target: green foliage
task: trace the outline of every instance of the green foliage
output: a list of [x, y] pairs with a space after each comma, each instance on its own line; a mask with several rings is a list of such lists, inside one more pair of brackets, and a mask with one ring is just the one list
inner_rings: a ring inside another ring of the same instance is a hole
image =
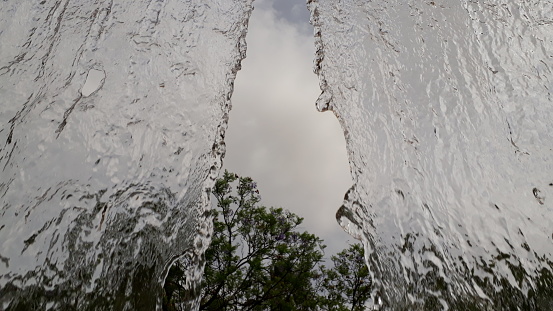
[[371, 297], [372, 284], [369, 271], [365, 263], [363, 246], [359, 244], [354, 244], [336, 255], [331, 257], [334, 266], [331, 270], [326, 270], [323, 286], [327, 292], [325, 302], [326, 310], [334, 310], [338, 311], [347, 310], [358, 311], [365, 310], [365, 302]]
[[[257, 205], [260, 199], [256, 185], [250, 177], [240, 177], [226, 171], [222, 178], [217, 181], [213, 191], [219, 209], [214, 211], [214, 233], [211, 246], [207, 252], [203, 291], [200, 310], [263, 310], [275, 308], [279, 310], [310, 310], [309, 303], [312, 299], [312, 279], [317, 276], [314, 270], [323, 259], [322, 240], [311, 234], [297, 230], [303, 219], [281, 208], [267, 208]], [[236, 194], [233, 193], [231, 184], [237, 180]]]
[[[205, 255], [206, 262], [199, 310], [360, 310], [369, 297], [370, 289], [368, 270], [364, 264], [363, 249], [360, 245], [355, 245], [332, 257], [335, 269], [328, 269], [323, 266], [323, 241], [315, 235], [298, 230], [304, 219], [282, 208], [268, 208], [258, 205], [260, 198], [256, 183], [250, 177], [240, 177], [235, 174], [225, 171], [212, 190], [218, 206], [212, 210], [214, 229], [211, 244]], [[188, 296], [185, 289], [185, 275], [181, 267], [177, 264], [170, 269], [165, 285], [164, 310], [179, 310], [179, 300]]]

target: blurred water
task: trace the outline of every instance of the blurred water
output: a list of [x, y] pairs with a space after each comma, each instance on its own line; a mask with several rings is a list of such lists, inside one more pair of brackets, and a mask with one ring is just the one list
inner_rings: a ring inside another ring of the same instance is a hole
[[184, 254], [191, 266], [188, 272], [191, 288], [201, 274], [200, 255], [207, 246], [210, 225], [204, 214], [209, 205], [207, 192], [218, 173], [224, 148], [223, 139], [235, 75], [245, 54], [245, 34], [252, 1], [195, 0], [83, 1], [72, 0], [38, 1], [6, 0], [0, 8], [0, 310], [151, 310], [160, 304], [161, 286], [171, 261]]
[[367, 250], [367, 260], [376, 282], [375, 297], [382, 300], [382, 310], [553, 310], [553, 0], [520, 1], [483, 0], [471, 1], [310, 0], [308, 5], [312, 15], [318, 49], [315, 67], [323, 92], [317, 103], [318, 110], [332, 110], [340, 121], [345, 133], [354, 183], [336, 216], [343, 227], [363, 241]]

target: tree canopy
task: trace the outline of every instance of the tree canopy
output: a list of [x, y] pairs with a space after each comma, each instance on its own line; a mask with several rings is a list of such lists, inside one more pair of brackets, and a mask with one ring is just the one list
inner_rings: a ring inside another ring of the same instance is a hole
[[[330, 258], [335, 267], [327, 268], [324, 264], [324, 245], [322, 240], [313, 234], [299, 230], [303, 218], [283, 208], [268, 208], [259, 204], [261, 199], [255, 182], [250, 177], [240, 177], [236, 174], [225, 171], [222, 177], [217, 180], [212, 192], [216, 200], [216, 206], [212, 211], [214, 230], [211, 244], [205, 255], [205, 266], [199, 310], [362, 310], [371, 293], [371, 283], [368, 270], [364, 262], [363, 246], [355, 244]], [[188, 296], [185, 277], [181, 266], [178, 262], [170, 269], [165, 285], [164, 310], [181, 310], [181, 300]]]

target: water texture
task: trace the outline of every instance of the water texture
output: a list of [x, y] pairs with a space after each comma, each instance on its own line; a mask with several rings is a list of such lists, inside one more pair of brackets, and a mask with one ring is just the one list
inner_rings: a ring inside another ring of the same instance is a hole
[[218, 173], [224, 148], [223, 139], [235, 75], [245, 54], [245, 34], [253, 0], [184, 0], [92, 1], [76, 0], [32, 1], [6, 0], [0, 7], [0, 310], [153, 310], [160, 305], [163, 280], [170, 264], [183, 254], [190, 263], [190, 287], [202, 273], [201, 255], [207, 246], [211, 228], [205, 214], [210, 202], [207, 192]]
[[517, 1], [485, 0], [457, 1], [311, 0], [308, 5], [315, 30], [317, 53], [315, 67], [323, 92], [317, 102], [318, 110], [332, 110], [340, 121], [345, 134], [354, 184], [337, 214], [337, 219], [347, 231], [363, 240], [367, 251], [367, 260], [375, 281], [375, 305], [387, 310], [553, 310], [553, 0]]

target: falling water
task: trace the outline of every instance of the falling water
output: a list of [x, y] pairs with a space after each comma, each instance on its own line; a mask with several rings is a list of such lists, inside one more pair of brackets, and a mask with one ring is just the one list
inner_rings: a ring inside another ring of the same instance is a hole
[[340, 121], [345, 134], [354, 183], [336, 216], [343, 227], [364, 242], [367, 252], [367, 263], [373, 272], [375, 308], [396, 310], [553, 310], [553, 2], [549, 0], [519, 1], [482, 0], [464, 1], [310, 0], [309, 6], [317, 40], [316, 72], [320, 78], [322, 93], [317, 103], [318, 110], [332, 110]]
[[[233, 81], [245, 52], [244, 38], [252, 1], [191, 0], [89, 1], [4, 1], [0, 10], [0, 310], [41, 309], [88, 310], [154, 309], [160, 302], [161, 285], [169, 265], [180, 256], [189, 264], [189, 286], [193, 289], [201, 273], [201, 255], [209, 240], [210, 225], [203, 213], [209, 205], [207, 191], [218, 173]], [[317, 39], [316, 68], [323, 92], [317, 102], [318, 110], [333, 110], [341, 123], [346, 137], [354, 183], [337, 215], [344, 228], [363, 241], [375, 283], [375, 307], [391, 310], [553, 310], [553, 71], [553, 1], [458, 1], [310, 0], [309, 5]]]
[[210, 203], [207, 193], [218, 173], [224, 148], [223, 139], [235, 75], [245, 54], [245, 34], [253, 0], [147, 0], [131, 1], [111, 0], [85, 1], [79, 0], [33, 1], [6, 0], [0, 8], [0, 310], [152, 310], [160, 305], [161, 288], [167, 269], [176, 258], [185, 255], [190, 261], [189, 278], [191, 287], [201, 275], [200, 255], [208, 245], [210, 226], [204, 214]]

